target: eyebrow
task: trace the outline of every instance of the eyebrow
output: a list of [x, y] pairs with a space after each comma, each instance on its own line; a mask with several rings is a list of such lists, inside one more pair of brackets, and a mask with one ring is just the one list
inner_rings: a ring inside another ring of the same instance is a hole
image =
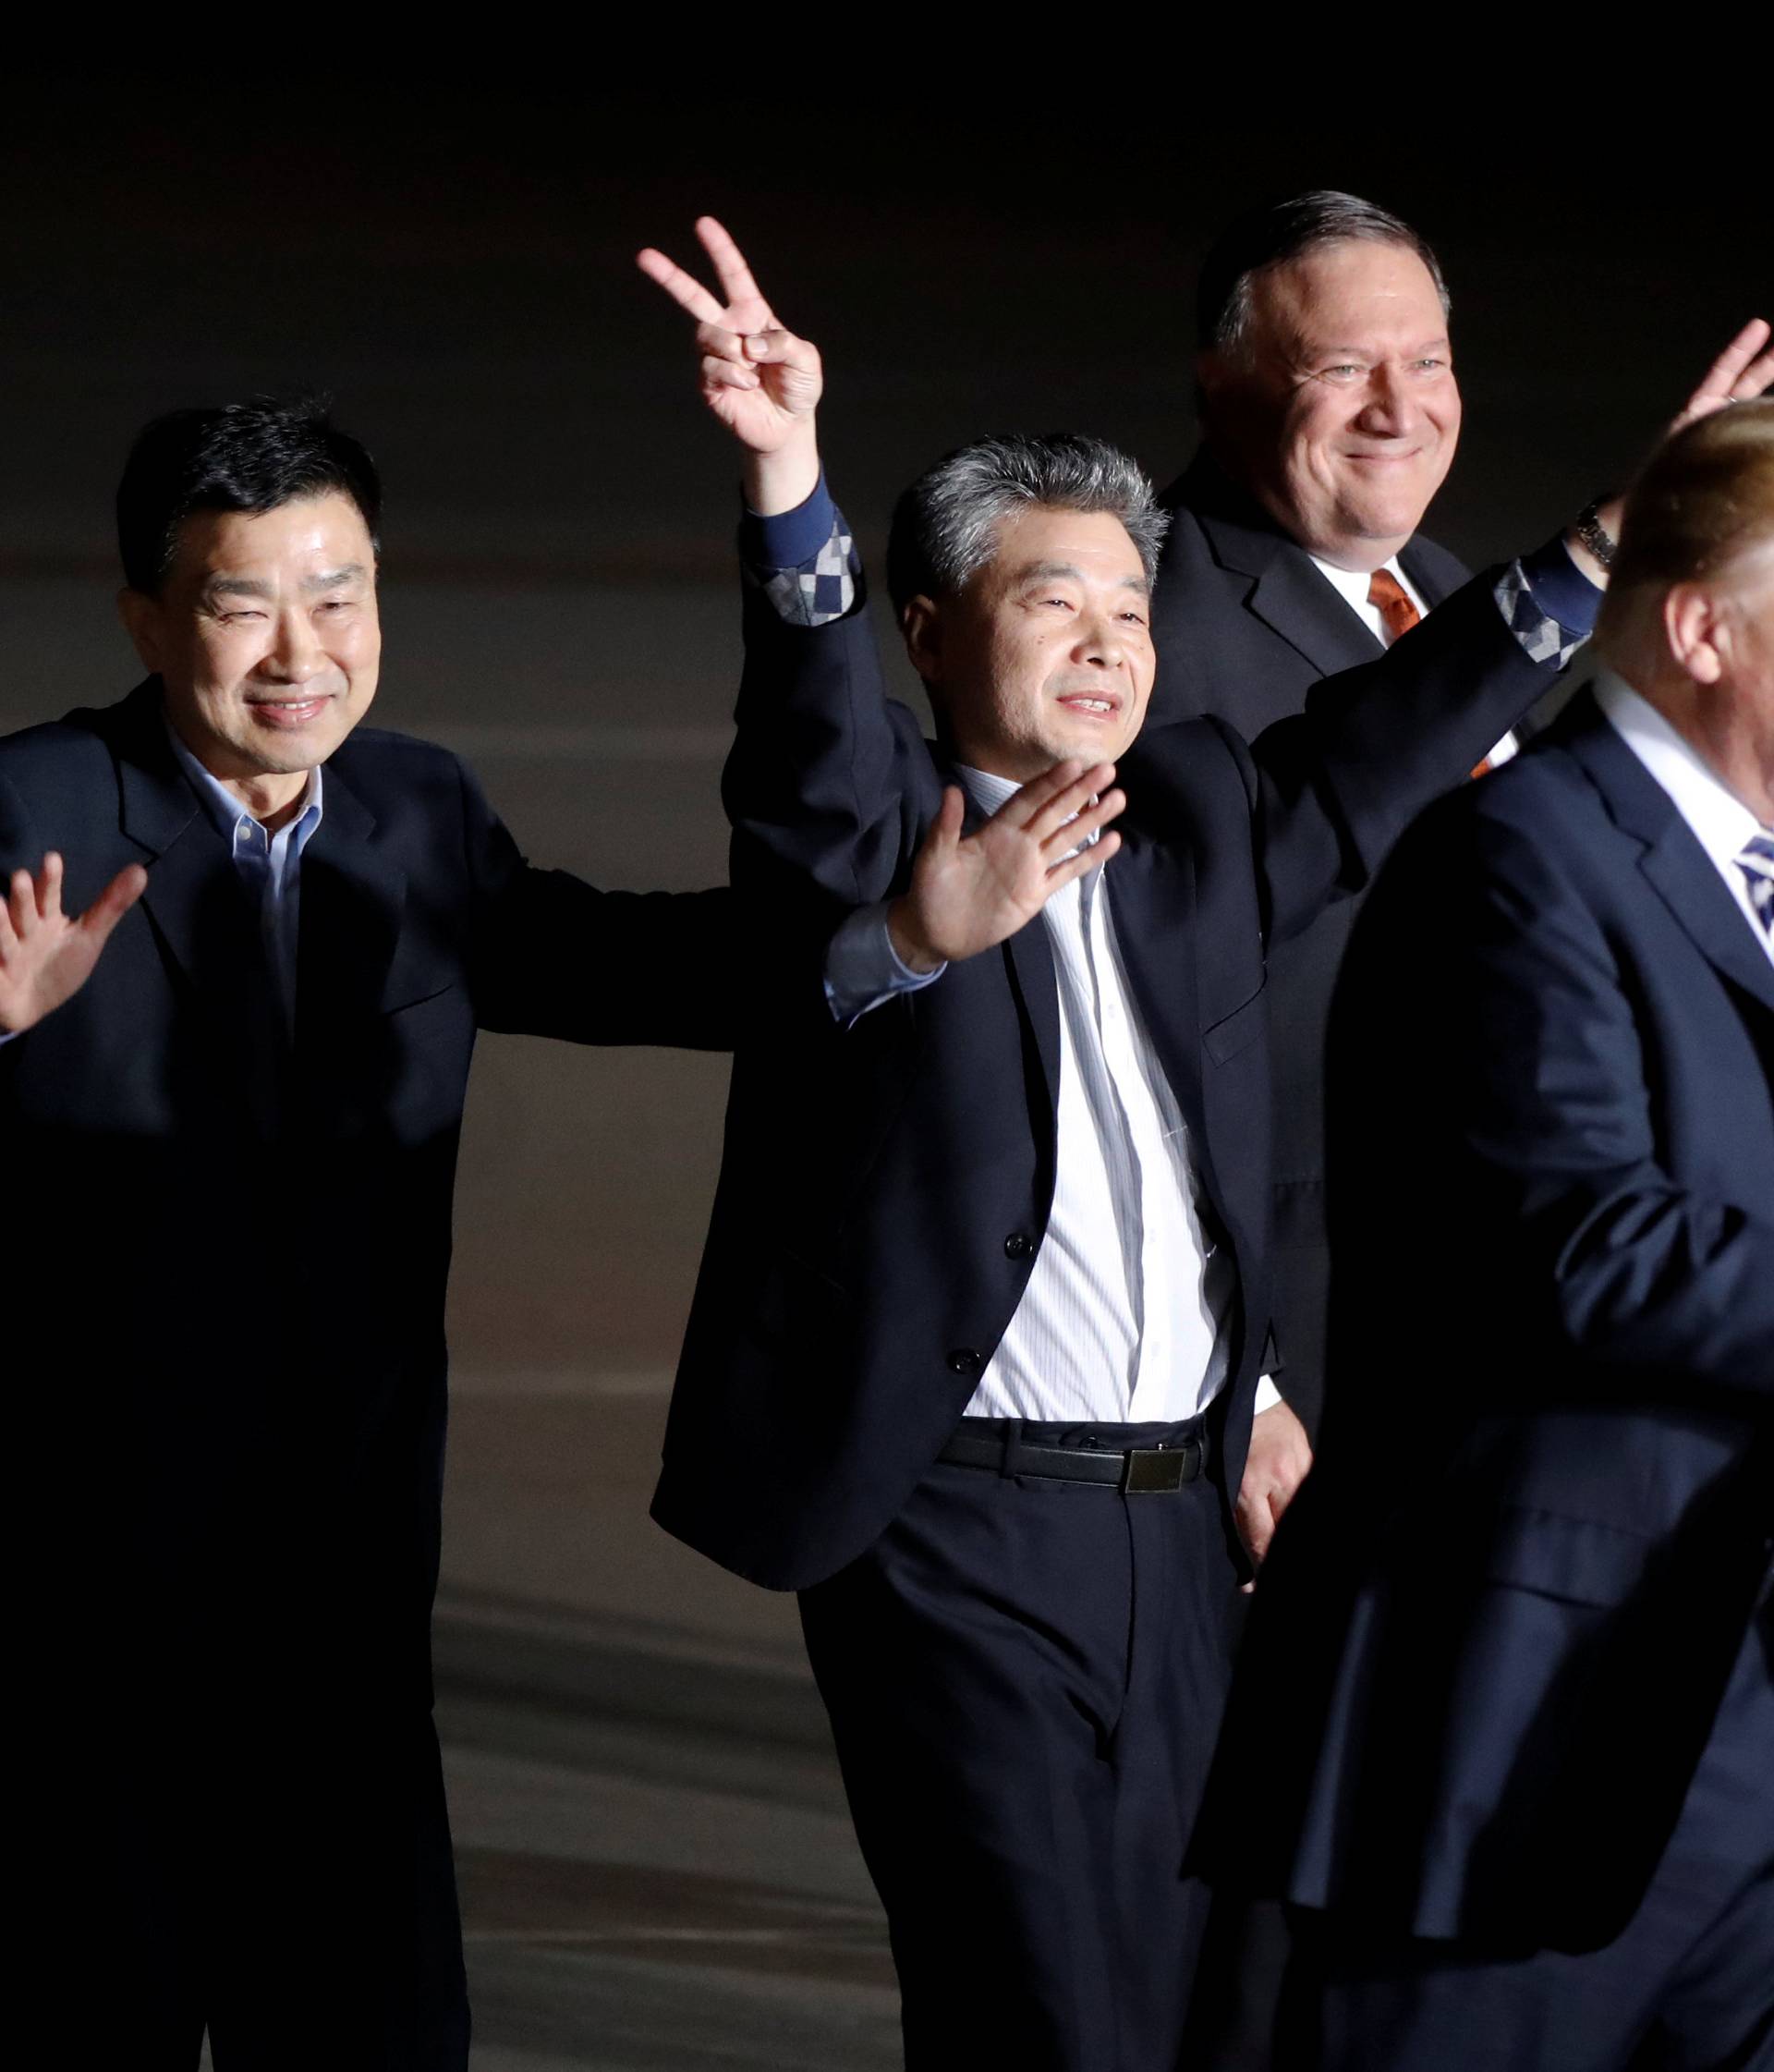
[[[1301, 347], [1306, 358], [1312, 359], [1334, 355], [1342, 355], [1357, 359], [1367, 357], [1371, 350], [1371, 347], [1354, 344], [1324, 343], [1307, 341]], [[1403, 357], [1416, 357], [1439, 348], [1446, 348], [1450, 342], [1448, 335], [1443, 334], [1408, 347]]]
[[[246, 597], [261, 600], [269, 599], [274, 594], [273, 586], [263, 580], [242, 577], [213, 576], [203, 584], [203, 594], [214, 596]], [[304, 579], [300, 587], [305, 592], [313, 592], [334, 589], [361, 579], [366, 572], [361, 564], [352, 563], [317, 576]]]
[[[1084, 584], [1087, 580], [1083, 572], [1074, 565], [1052, 562], [1046, 562], [1029, 566], [1019, 572], [1016, 580], [1019, 587], [1033, 582], [1061, 579], [1066, 579]], [[1123, 579], [1120, 587], [1135, 590], [1142, 595], [1148, 594], [1150, 586], [1143, 573], [1137, 576], [1130, 575]]]

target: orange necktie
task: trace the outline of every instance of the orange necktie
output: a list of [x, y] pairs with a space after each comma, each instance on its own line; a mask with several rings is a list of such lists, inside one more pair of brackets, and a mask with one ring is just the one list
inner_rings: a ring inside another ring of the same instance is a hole
[[[1368, 593], [1368, 603], [1379, 612], [1386, 631], [1388, 647], [1420, 623], [1421, 614], [1396, 578], [1383, 567], [1371, 573]], [[1491, 766], [1488, 757], [1474, 768], [1472, 774], [1475, 778], [1487, 773]]]
[[1386, 630], [1388, 647], [1420, 623], [1421, 615], [1396, 578], [1382, 567], [1371, 574], [1367, 603], [1380, 613]]

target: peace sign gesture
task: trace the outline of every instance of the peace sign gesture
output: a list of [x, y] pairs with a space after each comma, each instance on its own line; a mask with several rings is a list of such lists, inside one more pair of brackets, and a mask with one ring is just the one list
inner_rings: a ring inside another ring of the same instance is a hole
[[[700, 389], [711, 409], [757, 459], [814, 452], [814, 414], [823, 385], [818, 349], [780, 325], [733, 238], [717, 220], [705, 215], [697, 221], [696, 233], [716, 273], [721, 292], [719, 297], [660, 251], [650, 247], [637, 255], [638, 267], [696, 321], [695, 342], [700, 354]], [[803, 494], [818, 477], [816, 461]]]

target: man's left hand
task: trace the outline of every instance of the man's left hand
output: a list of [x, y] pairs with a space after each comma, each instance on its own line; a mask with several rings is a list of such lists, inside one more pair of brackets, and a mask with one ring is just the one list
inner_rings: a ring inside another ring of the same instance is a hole
[[1753, 319], [1724, 349], [1669, 427], [1667, 436], [1731, 403], [1753, 400], [1762, 396], [1774, 383], [1774, 347], [1770, 347], [1771, 327], [1766, 319]]
[[1234, 1511], [1240, 1535], [1255, 1566], [1261, 1567], [1279, 1521], [1312, 1466], [1313, 1454], [1304, 1425], [1285, 1402], [1279, 1402], [1255, 1417], [1246, 1463]]
[[[1668, 436], [1732, 403], [1755, 400], [1774, 385], [1774, 332], [1766, 319], [1756, 318], [1748, 323], [1719, 356], [1663, 434]], [[1607, 588], [1608, 572], [1573, 531], [1566, 536], [1566, 544], [1577, 565], [1598, 588]], [[1601, 529], [1615, 540], [1619, 538], [1625, 497], [1617, 495], [1598, 505], [1596, 515]]]

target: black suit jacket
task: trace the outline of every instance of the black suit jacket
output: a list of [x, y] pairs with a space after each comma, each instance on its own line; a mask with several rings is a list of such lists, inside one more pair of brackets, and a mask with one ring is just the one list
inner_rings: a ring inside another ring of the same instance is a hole
[[[1150, 724], [1216, 714], [1248, 738], [1299, 710], [1318, 681], [1372, 661], [1383, 649], [1298, 545], [1203, 454], [1160, 499], [1172, 517], [1153, 602], [1153, 631], [1160, 659]], [[1315, 1430], [1321, 1404], [1328, 1267], [1323, 1209], [1323, 1047], [1330, 995], [1359, 900], [1341, 902], [1303, 936], [1277, 948], [1269, 966], [1274, 1069], [1274, 1289], [1285, 1397]], [[1418, 536], [1403, 550], [1401, 565], [1428, 604], [1438, 607], [1471, 573], [1447, 551]], [[1415, 661], [1416, 641], [1406, 641], [1399, 666]]]
[[1774, 1514], [1774, 966], [1675, 807], [1586, 695], [1529, 752], [1436, 807], [1403, 842], [1367, 901], [1333, 1012], [1330, 1053], [1331, 1395], [1320, 1459], [1282, 1526], [1260, 1585], [1223, 1745], [1220, 1804], [1237, 1809], [1218, 1849], [1233, 1872], [1256, 1862], [1270, 1888], [1394, 1932], [1524, 1947], [1598, 1948], [1631, 1918], [1671, 1833], [1769, 1565]]
[[[750, 939], [781, 953], [769, 1017], [746, 1032], [737, 1054], [721, 1184], [671, 1413], [655, 1515], [668, 1529], [740, 1573], [783, 1588], [832, 1575], [887, 1526], [954, 1430], [1026, 1286], [1051, 1206], [1060, 1043], [1056, 984], [1040, 923], [844, 1030], [834, 1026], [820, 991], [825, 943], [843, 914], [900, 890], [942, 795], [942, 773], [910, 711], [888, 701], [864, 610], [814, 630], [788, 627], [752, 597], [737, 741], [725, 775], [736, 891], [751, 903]], [[1411, 812], [1474, 759], [1539, 692], [1545, 671], [1526, 659], [1481, 582], [1440, 612], [1424, 653], [1440, 664], [1403, 675], [1389, 655], [1263, 737], [1253, 750], [1218, 720], [1149, 729], [1120, 768], [1130, 802], [1108, 879], [1118, 935], [1143, 1016], [1187, 1121], [1214, 1223], [1237, 1261], [1239, 1297], [1217, 1471], [1236, 1489], [1270, 1320], [1267, 951], [1367, 875]]]
[[7, 1365], [45, 1521], [38, 1604], [72, 1678], [59, 1687], [70, 1717], [128, 1718], [127, 1738], [209, 1737], [265, 1773], [263, 1736], [274, 1727], [313, 1762], [390, 1704], [425, 1704], [444, 1415], [444, 1302], [457, 1135], [476, 1028], [534, 1031], [585, 1042], [725, 1046], [730, 1040], [732, 948], [724, 891], [677, 897], [605, 893], [525, 864], [466, 766], [440, 748], [360, 727], [325, 766], [323, 818], [302, 859], [297, 1025], [286, 1033], [228, 848], [170, 752], [152, 681], [124, 701], [0, 740], [0, 869], [34, 868], [50, 847], [66, 857], [69, 910], [80, 908], [128, 862], [148, 867], [146, 895], [119, 925], [85, 990], [0, 1052], [0, 1257], [37, 1333]]

